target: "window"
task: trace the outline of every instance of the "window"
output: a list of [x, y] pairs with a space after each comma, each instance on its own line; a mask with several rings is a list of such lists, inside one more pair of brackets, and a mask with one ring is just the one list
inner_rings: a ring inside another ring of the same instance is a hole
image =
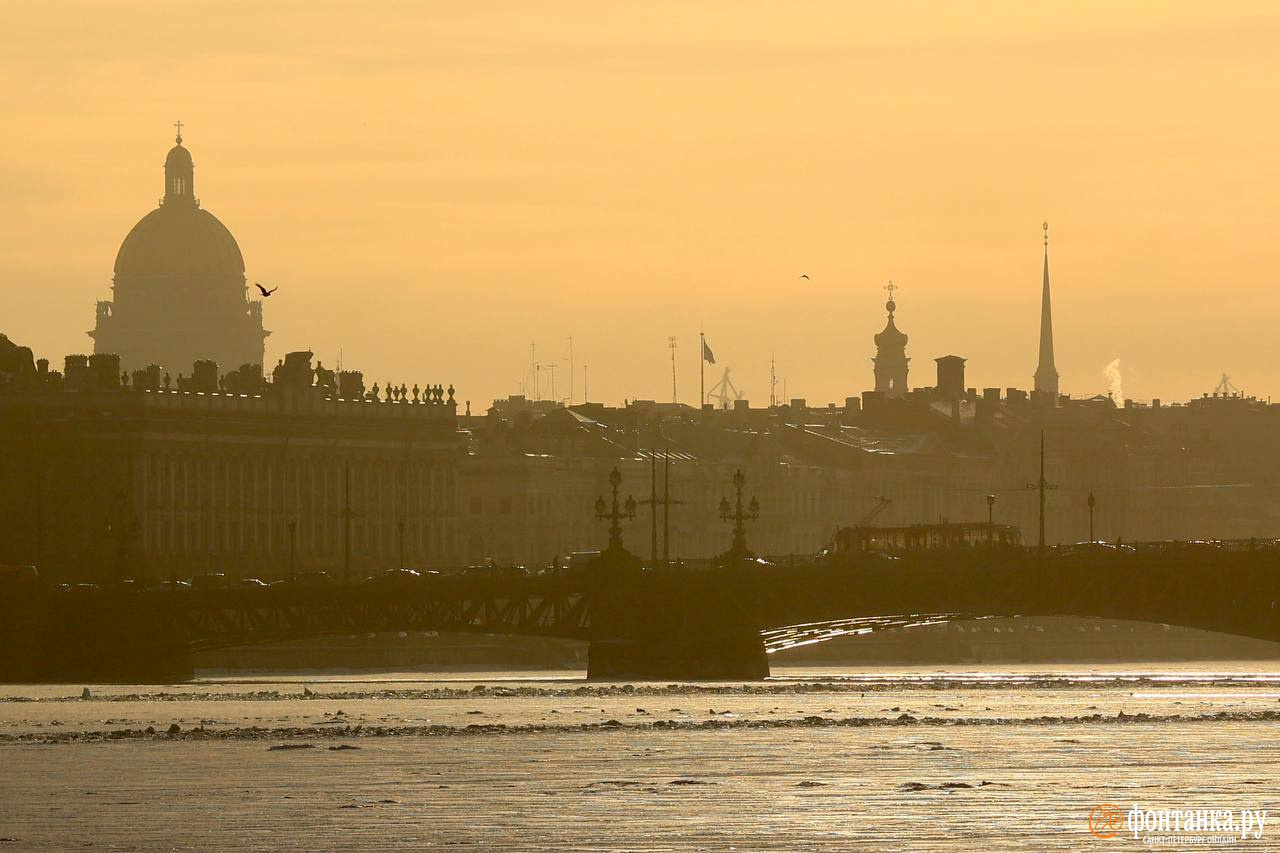
[[509, 496], [500, 497], [500, 512], [503, 514], [511, 514], [512, 510], [512, 498]]
[[483, 509], [483, 504], [482, 497], [478, 496], [473, 496], [470, 500], [470, 510], [472, 514], [481, 514]]

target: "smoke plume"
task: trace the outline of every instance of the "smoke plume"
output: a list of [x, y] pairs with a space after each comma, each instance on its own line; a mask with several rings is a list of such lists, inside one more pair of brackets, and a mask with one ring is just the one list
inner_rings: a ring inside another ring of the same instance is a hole
[[1122, 381], [1122, 377], [1120, 367], [1120, 359], [1116, 358], [1106, 365], [1102, 371], [1107, 380], [1109, 387], [1109, 393], [1117, 405], [1122, 405], [1124, 400]]

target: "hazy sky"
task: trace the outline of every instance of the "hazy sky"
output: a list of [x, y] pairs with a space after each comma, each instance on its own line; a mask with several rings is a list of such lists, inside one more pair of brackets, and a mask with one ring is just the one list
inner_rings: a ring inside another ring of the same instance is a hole
[[753, 403], [767, 403], [770, 354], [790, 394], [824, 404], [871, 387], [872, 335], [884, 325], [884, 283], [900, 283], [898, 325], [910, 335], [911, 385], [933, 385], [936, 356], [967, 356], [969, 386], [1030, 386], [1037, 353], [1042, 219], [1050, 220], [1057, 360], [1064, 393], [1103, 391], [1105, 364], [1120, 357], [1126, 393], [1136, 398], [1199, 396], [1225, 371], [1247, 392], [1280, 397], [1275, 284], [1280, 258], [1280, 6], [1274, 3], [780, 2], [137, 3], [2, 2], [0, 25], [8, 34], [0, 61], [0, 330], [59, 363], [66, 352], [90, 351], [95, 299], [108, 298], [114, 255], [130, 227], [157, 204], [174, 119], [184, 120], [200, 201], [235, 233], [251, 279], [281, 287], [267, 303], [268, 359], [309, 346], [329, 365], [340, 348], [368, 382], [451, 383], [481, 411], [492, 397], [518, 392], [535, 341], [539, 360], [557, 363], [556, 395], [568, 396], [567, 338], [574, 337], [577, 397], [587, 363], [592, 399], [671, 397], [668, 334], [679, 337], [680, 398], [696, 401], [698, 326]]

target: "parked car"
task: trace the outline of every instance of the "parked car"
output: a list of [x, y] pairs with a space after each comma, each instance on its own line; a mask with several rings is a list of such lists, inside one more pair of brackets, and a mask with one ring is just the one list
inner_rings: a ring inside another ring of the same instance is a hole
[[570, 553], [567, 558], [565, 566], [566, 571], [571, 572], [579, 572], [585, 570], [597, 559], [601, 556], [602, 551], [580, 551]]
[[527, 576], [525, 566], [509, 566], [481, 565], [467, 567], [462, 574], [471, 577], [496, 578], [510, 578]]
[[327, 572], [321, 571], [296, 574], [293, 577], [273, 582], [272, 586], [282, 585], [289, 586], [301, 586], [305, 587], [324, 586], [329, 585], [331, 581]]
[[1221, 552], [1226, 550], [1225, 546], [1219, 541], [1207, 540], [1191, 540], [1189, 541], [1174, 543], [1179, 550], [1197, 552]]
[[364, 579], [363, 583], [373, 585], [409, 585], [421, 583], [424, 576], [416, 570], [405, 568], [393, 568], [386, 570], [380, 574], [371, 576]]
[[1065, 549], [1065, 553], [1070, 555], [1079, 554], [1109, 555], [1133, 553], [1137, 550], [1133, 546], [1103, 541], [1085, 541], [1076, 543]]
[[146, 588], [145, 592], [176, 592], [174, 593], [189, 592], [193, 589], [190, 582], [182, 580], [172, 580], [170, 581], [164, 581]]
[[22, 566], [12, 565], [0, 565], [0, 584], [33, 584], [39, 582], [39, 574], [36, 566], [26, 565]]
[[192, 578], [191, 583], [192, 588], [197, 591], [225, 590], [230, 587], [230, 583], [225, 574], [221, 573], [210, 573], [196, 576]]

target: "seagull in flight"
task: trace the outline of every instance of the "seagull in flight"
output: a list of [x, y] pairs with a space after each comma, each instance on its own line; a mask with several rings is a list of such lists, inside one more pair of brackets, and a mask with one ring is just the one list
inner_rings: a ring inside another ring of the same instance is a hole
[[274, 287], [269, 290], [259, 283], [254, 281], [255, 286], [260, 290], [261, 294], [264, 298], [268, 297], [278, 290], [278, 286]]
[[800, 274], [799, 278], [808, 280], [811, 277], [807, 274]]

